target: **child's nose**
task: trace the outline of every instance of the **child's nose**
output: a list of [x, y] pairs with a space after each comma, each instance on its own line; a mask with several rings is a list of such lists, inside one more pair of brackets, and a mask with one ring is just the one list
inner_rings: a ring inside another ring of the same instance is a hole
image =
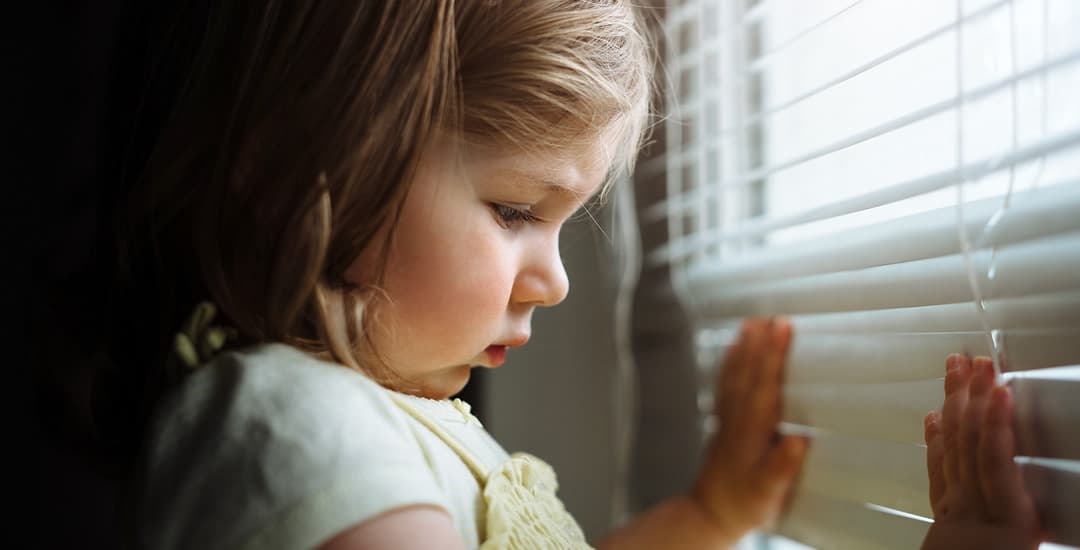
[[547, 247], [546, 253], [533, 255], [523, 266], [517, 277], [511, 298], [514, 303], [548, 307], [553, 306], [562, 302], [568, 294], [569, 288], [569, 281], [561, 258], [557, 240]]

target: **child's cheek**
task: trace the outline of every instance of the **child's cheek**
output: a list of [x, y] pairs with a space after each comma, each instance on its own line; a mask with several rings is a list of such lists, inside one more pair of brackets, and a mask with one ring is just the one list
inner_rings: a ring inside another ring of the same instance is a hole
[[[498, 336], [492, 334], [506, 309], [513, 276], [505, 250], [505, 236], [499, 233], [502, 229], [485, 227], [482, 222], [464, 223], [438, 223], [442, 221], [433, 216], [421, 231], [402, 231], [397, 264], [387, 282], [391, 289], [391, 296], [408, 315], [419, 330], [437, 338], [453, 336], [471, 346], [476, 345], [474, 338], [486, 339]], [[421, 229], [414, 225], [410, 229]]]
[[508, 255], [505, 250], [505, 237], [497, 232], [480, 224], [459, 226], [460, 232], [452, 245], [442, 248], [439, 265], [433, 267], [441, 272], [438, 278], [443, 284], [441, 288], [433, 289], [441, 293], [440, 301], [446, 302], [447, 307], [453, 309], [464, 309], [461, 313], [470, 317], [476, 315], [481, 316], [472, 322], [481, 322], [484, 317], [501, 314], [505, 311], [513, 278]]

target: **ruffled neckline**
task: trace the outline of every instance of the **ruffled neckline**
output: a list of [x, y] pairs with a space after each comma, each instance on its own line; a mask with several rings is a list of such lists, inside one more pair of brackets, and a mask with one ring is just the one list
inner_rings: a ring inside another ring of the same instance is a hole
[[557, 497], [558, 481], [552, 468], [537, 457], [524, 453], [516, 453], [492, 470], [482, 464], [452, 435], [433, 418], [446, 418], [451, 421], [480, 424], [469, 411], [469, 405], [460, 399], [438, 400], [411, 395], [387, 389], [392, 400], [443, 440], [466, 464], [480, 483], [486, 510], [484, 535], [480, 550], [522, 550], [538, 548], [581, 550], [590, 548], [586, 542], [582, 531]]
[[405, 393], [384, 387], [385, 391], [398, 398], [406, 401], [424, 413], [439, 419], [457, 423], [464, 423], [482, 427], [482, 423], [472, 413], [470, 404], [458, 398], [450, 399], [434, 399]]

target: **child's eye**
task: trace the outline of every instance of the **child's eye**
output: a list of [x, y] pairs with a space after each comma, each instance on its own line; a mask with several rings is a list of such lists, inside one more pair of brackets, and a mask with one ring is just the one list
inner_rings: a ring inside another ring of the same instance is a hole
[[507, 229], [520, 224], [532, 222], [539, 219], [533, 213], [526, 209], [518, 208], [492, 202], [491, 207], [497, 218], [500, 225]]

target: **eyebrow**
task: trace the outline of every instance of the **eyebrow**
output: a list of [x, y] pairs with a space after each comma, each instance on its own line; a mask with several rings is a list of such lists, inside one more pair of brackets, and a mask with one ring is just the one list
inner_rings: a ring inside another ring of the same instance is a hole
[[524, 180], [535, 185], [539, 185], [543, 187], [547, 190], [571, 199], [584, 202], [589, 198], [560, 181], [545, 174], [529, 172], [513, 169], [507, 169], [503, 173], [520, 180]]

